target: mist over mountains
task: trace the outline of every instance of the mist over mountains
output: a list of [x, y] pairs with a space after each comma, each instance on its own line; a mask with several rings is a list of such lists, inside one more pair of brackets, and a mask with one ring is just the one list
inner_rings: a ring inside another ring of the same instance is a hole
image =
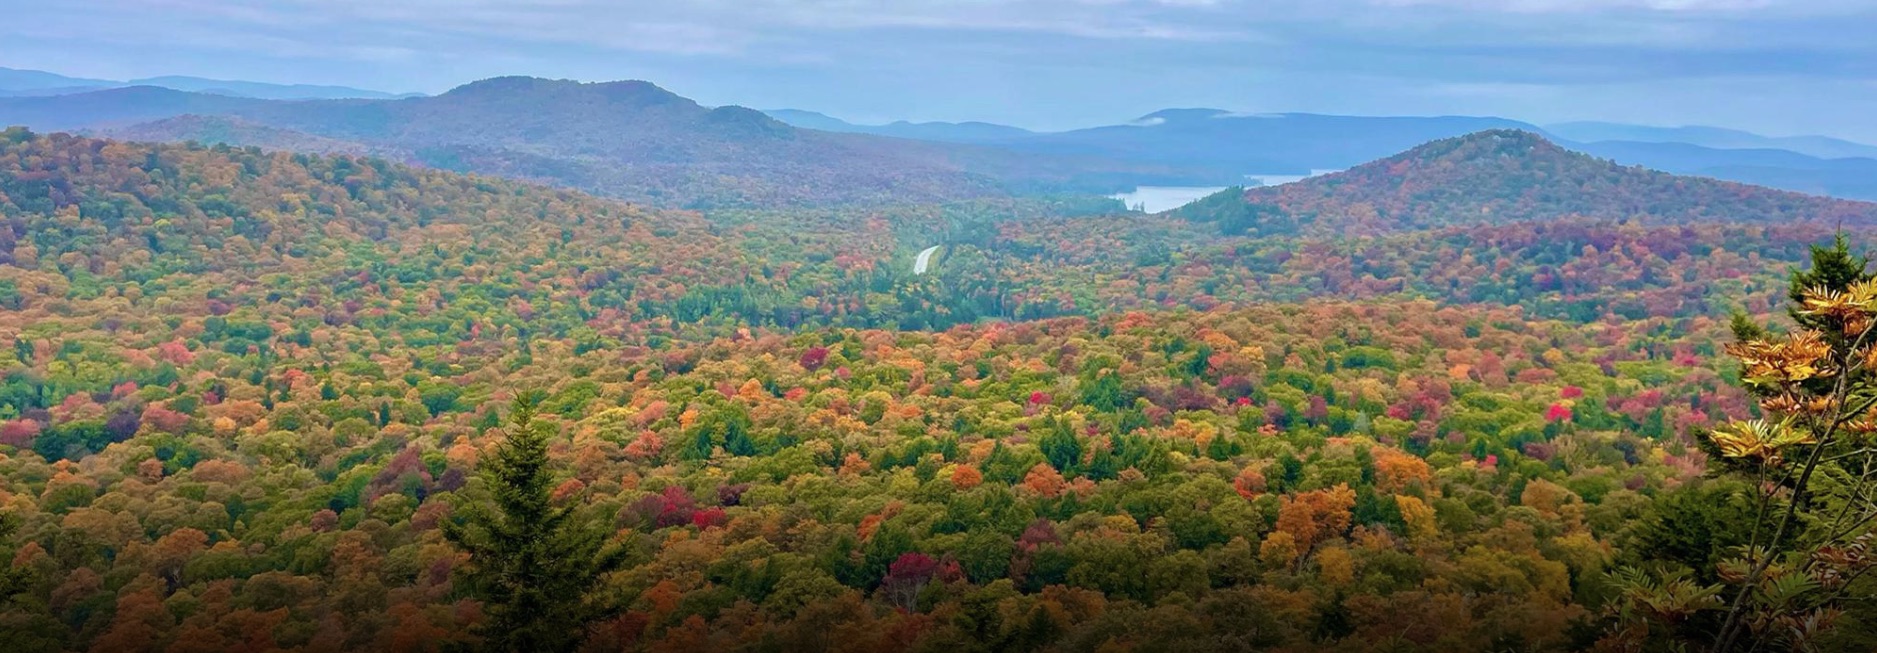
[[1065, 154], [1093, 154], [1125, 160], [1200, 163], [1245, 174], [1302, 175], [1318, 170], [1347, 168], [1431, 141], [1489, 129], [1515, 129], [1540, 134], [1566, 147], [1621, 163], [1814, 194], [1877, 200], [1877, 146], [1820, 136], [1769, 137], [1742, 131], [1709, 127], [1657, 127], [1591, 122], [1541, 125], [1494, 117], [1371, 117], [1306, 114], [1241, 114], [1219, 109], [1167, 109], [1118, 125], [1047, 134], [987, 123], [893, 123], [885, 125], [856, 125], [823, 114], [797, 110], [769, 110], [771, 116], [801, 127], [951, 142], [988, 143], [1029, 151]]
[[647, 82], [579, 83], [520, 77], [485, 79], [430, 98], [331, 86], [284, 85], [175, 76], [119, 81], [70, 77], [42, 71], [0, 69], [0, 124], [146, 140], [187, 140], [328, 153], [367, 153], [434, 167], [519, 177], [650, 203], [695, 207], [750, 205], [765, 201], [871, 203], [1004, 195], [1117, 192], [1150, 185], [1210, 186], [1242, 184], [1259, 175], [1289, 177], [1356, 166], [1431, 141], [1492, 129], [1514, 129], [1540, 134], [1568, 148], [1628, 165], [1843, 198], [1877, 199], [1877, 146], [1818, 136], [1772, 137], [1713, 127], [1664, 128], [1593, 122], [1538, 125], [1500, 117], [1412, 117], [1237, 113], [1219, 109], [1165, 109], [1119, 124], [1049, 133], [984, 122], [898, 122], [864, 126], [812, 111], [707, 107]]
[[125, 80], [111, 80], [70, 77], [45, 71], [16, 69], [0, 67], [0, 96], [38, 96], [61, 95], [112, 88], [149, 86], [226, 96], [281, 100], [358, 98], [379, 99], [414, 96], [418, 94], [401, 94], [332, 85], [281, 84], [234, 80], [221, 80], [189, 76], [171, 75]]
[[434, 97], [285, 101], [225, 96], [142, 86], [41, 97], [0, 98], [0, 123], [42, 130], [84, 131], [139, 140], [196, 141], [289, 150], [307, 147], [320, 152], [366, 152], [440, 169], [500, 175], [562, 185], [608, 196], [672, 206], [704, 207], [773, 204], [933, 201], [996, 195], [1110, 191], [1141, 183], [1219, 183], [1232, 176], [1203, 167], [1135, 161], [800, 129], [741, 106], [706, 107], [645, 81], [585, 83], [508, 76], [475, 82]]

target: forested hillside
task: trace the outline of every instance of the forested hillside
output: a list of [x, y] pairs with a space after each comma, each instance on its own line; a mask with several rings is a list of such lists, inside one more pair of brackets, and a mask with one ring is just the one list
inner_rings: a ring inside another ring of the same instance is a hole
[[[1741, 557], [1764, 505], [1785, 505], [1781, 488], [1735, 471], [1799, 459], [1833, 440], [1736, 422], [1815, 406], [1824, 373], [1862, 380], [1836, 406], [1870, 398], [1864, 336], [1774, 335], [1757, 325], [1842, 334], [1877, 311], [1862, 263], [1817, 249], [1858, 206], [1679, 178], [1608, 178], [1661, 210], [1642, 221], [1552, 203], [1523, 185], [1577, 174], [1580, 165], [1417, 177], [1474, 160], [1527, 168], [1478, 138], [1400, 171], [1401, 185], [1472, 182], [1504, 218], [1331, 223], [1274, 235], [1169, 216], [1116, 215], [1109, 202], [994, 199], [937, 205], [696, 212], [647, 208], [544, 187], [357, 158], [100, 140], [10, 130], [0, 137], [0, 622], [10, 651], [442, 651], [554, 640], [530, 650], [773, 651], [1660, 650], [1736, 629], [1763, 640], [1853, 651], [1874, 641], [1870, 594], [1867, 524], [1842, 546], [1810, 529], [1781, 566]], [[1824, 489], [1802, 516], [1853, 515], [1860, 484]], [[1462, 204], [1402, 190], [1403, 213], [1437, 216]], [[1873, 463], [1851, 448], [1824, 477], [1853, 480]], [[1724, 600], [1763, 583], [1784, 593], [1730, 611]], [[947, 251], [929, 274], [911, 273], [912, 254], [937, 244]], [[501, 590], [519, 577], [540, 580], [528, 605]]]
[[1877, 223], [1877, 204], [1825, 198], [1620, 165], [1564, 149], [1528, 131], [1494, 130], [1429, 143], [1398, 155], [1341, 172], [1284, 185], [1228, 191], [1181, 210], [1187, 217], [1218, 222], [1227, 233], [1281, 234], [1368, 234], [1440, 227], [1575, 218], [1659, 223], [1726, 222], [1777, 224], [1814, 220], [1859, 226]]

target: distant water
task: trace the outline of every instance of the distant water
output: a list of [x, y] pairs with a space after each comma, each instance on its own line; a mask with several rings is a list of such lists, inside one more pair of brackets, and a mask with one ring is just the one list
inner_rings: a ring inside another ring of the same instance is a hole
[[1142, 186], [1129, 193], [1123, 193], [1109, 196], [1121, 201], [1130, 209], [1138, 208], [1150, 213], [1157, 213], [1175, 209], [1225, 189], [1225, 187], [1170, 187]]
[[[1225, 189], [1225, 187], [1188, 187], [1142, 186], [1132, 192], [1110, 195], [1111, 198], [1120, 200], [1130, 209], [1140, 209], [1152, 214], [1176, 209]], [[1339, 170], [1318, 169], [1310, 171], [1309, 175], [1285, 174], [1249, 174], [1245, 176], [1247, 187], [1280, 185], [1297, 182], [1317, 176], [1339, 172]]]
[[1308, 175], [1284, 174], [1250, 174], [1246, 176], [1251, 186], [1273, 186], [1293, 183], [1318, 176], [1340, 172], [1340, 170], [1328, 169], [1312, 169]]

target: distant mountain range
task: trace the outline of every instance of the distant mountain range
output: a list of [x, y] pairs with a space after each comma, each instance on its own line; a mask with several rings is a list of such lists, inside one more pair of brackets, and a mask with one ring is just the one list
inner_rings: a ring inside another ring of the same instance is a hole
[[1768, 137], [1741, 131], [1707, 127], [1665, 128], [1585, 122], [1544, 126], [1494, 117], [1364, 117], [1305, 114], [1240, 114], [1217, 109], [1169, 109], [1144, 116], [1125, 124], [1045, 134], [988, 123], [897, 123], [873, 126], [851, 124], [823, 114], [793, 110], [769, 111], [773, 117], [803, 127], [938, 141], [989, 144], [1021, 150], [1062, 155], [1097, 155], [1121, 160], [1204, 166], [1246, 175], [1304, 175], [1314, 170], [1341, 169], [1386, 156], [1428, 141], [1492, 129], [1513, 129], [1546, 135], [1561, 145], [1622, 163], [1815, 194], [1877, 200], [1877, 146], [1818, 136]]
[[1718, 149], [1769, 149], [1786, 150], [1823, 159], [1852, 158], [1877, 158], [1877, 146], [1869, 145], [1823, 136], [1769, 137], [1743, 131], [1712, 127], [1693, 126], [1679, 127], [1653, 127], [1601, 122], [1572, 122], [1544, 126], [1546, 132], [1559, 138], [1580, 142], [1619, 141], [1654, 143], [1680, 143]]
[[1214, 109], [1167, 109], [1122, 124], [1059, 132], [1040, 132], [982, 122], [861, 125], [808, 111], [706, 107], [646, 82], [582, 83], [510, 76], [472, 83], [438, 96], [403, 97], [340, 87], [293, 86], [169, 77], [124, 82], [70, 77], [40, 71], [0, 69], [0, 124], [146, 140], [192, 140], [298, 151], [373, 155], [446, 169], [516, 177], [666, 206], [714, 207], [786, 204], [927, 202], [1006, 194], [1107, 193], [1142, 186], [1228, 186], [1261, 176], [1295, 176], [1348, 168], [1432, 141], [1488, 130], [1510, 129], [1540, 134], [1565, 147], [1628, 165], [1844, 198], [1877, 199], [1877, 147], [1826, 137], [1772, 137], [1707, 127], [1660, 128], [1604, 123], [1533, 124], [1496, 117], [1369, 117], [1308, 114], [1243, 114]]
[[1279, 186], [1231, 189], [1181, 208], [1176, 213], [1193, 220], [1218, 223], [1224, 233], [1285, 234], [1362, 234], [1469, 225], [1576, 218], [1664, 223], [1725, 222], [1774, 224], [1812, 220], [1862, 226], [1877, 225], [1877, 204], [1813, 196], [1705, 178], [1682, 176], [1616, 163], [1566, 149], [1530, 131], [1493, 130], [1428, 143], [1399, 154], [1337, 173]]
[[0, 68], [0, 97], [69, 95], [113, 88], [148, 86], [234, 97], [281, 100], [362, 98], [367, 99], [385, 99], [414, 96], [419, 94], [397, 94], [341, 86], [278, 84], [233, 80], [219, 80], [185, 76], [164, 76], [121, 81], [70, 77], [44, 71]]
[[134, 140], [196, 141], [326, 153], [367, 153], [441, 169], [497, 175], [569, 186], [603, 195], [668, 206], [711, 207], [927, 202], [1009, 194], [1111, 192], [1139, 183], [1217, 183], [1231, 178], [1202, 168], [1019, 151], [1009, 149], [800, 129], [741, 106], [706, 107], [647, 82], [582, 83], [521, 77], [481, 80], [433, 97], [292, 101], [261, 100], [142, 86], [56, 96], [0, 98], [0, 123], [42, 130], [76, 130]]
[[859, 133], [910, 139], [965, 143], [995, 143], [1032, 136], [1037, 133], [1022, 128], [983, 122], [916, 122], [900, 121], [882, 125], [863, 125], [851, 123], [817, 112], [787, 109], [764, 111], [771, 117], [797, 127], [843, 133]]

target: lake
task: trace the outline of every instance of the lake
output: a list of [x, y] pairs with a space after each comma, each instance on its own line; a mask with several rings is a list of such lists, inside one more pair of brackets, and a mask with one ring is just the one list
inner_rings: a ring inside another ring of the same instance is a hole
[[[1130, 209], [1138, 208], [1148, 213], [1158, 213], [1175, 209], [1225, 189], [1225, 187], [1196, 187], [1142, 186], [1129, 193], [1114, 194], [1109, 197], [1122, 201]], [[1292, 183], [1317, 176], [1338, 172], [1338, 170], [1312, 170], [1309, 175], [1286, 174], [1246, 174], [1247, 186], [1272, 186]]]
[[1157, 213], [1175, 209], [1212, 194], [1225, 190], [1225, 187], [1168, 187], [1145, 186], [1136, 188], [1133, 192], [1117, 194], [1109, 197], [1120, 200], [1130, 209], [1138, 208], [1150, 213]]

